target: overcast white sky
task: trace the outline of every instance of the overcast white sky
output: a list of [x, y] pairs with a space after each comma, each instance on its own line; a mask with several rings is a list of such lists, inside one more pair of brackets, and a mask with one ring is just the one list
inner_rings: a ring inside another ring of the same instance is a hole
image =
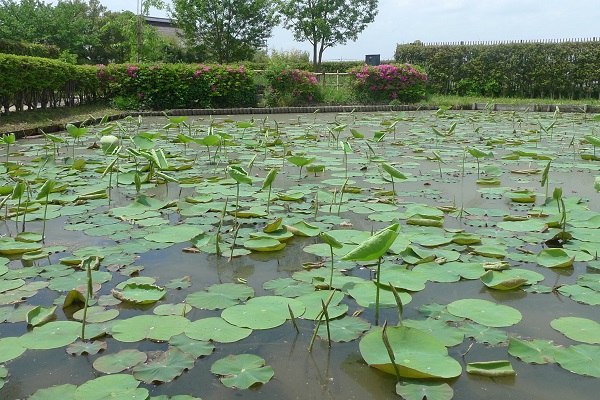
[[[379, 0], [379, 12], [374, 22], [361, 33], [357, 41], [326, 50], [323, 56], [324, 60], [362, 60], [366, 54], [380, 54], [382, 60], [392, 59], [397, 43], [408, 43], [418, 40], [425, 42], [523, 40], [581, 38], [600, 37], [600, 0], [395, 0]], [[308, 51], [312, 55], [311, 44], [295, 42], [291, 33], [283, 28], [276, 28], [273, 36], [268, 42], [270, 49], [283, 50], [296, 49]], [[102, 4], [115, 11], [126, 9], [136, 12], [137, 0], [101, 0]], [[167, 16], [166, 11], [155, 11], [150, 14], [156, 16]]]

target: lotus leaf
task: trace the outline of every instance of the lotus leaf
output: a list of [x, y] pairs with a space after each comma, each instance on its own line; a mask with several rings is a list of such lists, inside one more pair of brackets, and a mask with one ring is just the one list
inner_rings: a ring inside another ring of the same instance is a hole
[[511, 376], [516, 374], [509, 361], [489, 361], [487, 362], [480, 362], [468, 363], [466, 369], [468, 373], [477, 375], [481, 375], [490, 377]]
[[55, 309], [56, 311], [56, 306], [48, 307], [37, 306], [29, 311], [26, 316], [26, 322], [30, 325], [34, 326], [34, 327], [42, 325], [56, 318]]
[[267, 237], [260, 237], [256, 238], [252, 238], [247, 240], [243, 243], [244, 247], [249, 248], [247, 249], [264, 252], [278, 251], [284, 248], [286, 245], [285, 243], [281, 243], [279, 240]]
[[126, 349], [113, 354], [109, 354], [98, 358], [94, 361], [93, 366], [97, 371], [110, 374], [121, 372], [147, 360], [147, 354], [135, 349]]
[[396, 239], [399, 233], [400, 225], [397, 223], [386, 228], [364, 241], [355, 248], [342, 257], [343, 261], [349, 260], [358, 261], [371, 261], [377, 259], [385, 254]]
[[252, 329], [244, 328], [233, 325], [229, 323], [222, 318], [218, 317], [212, 317], [208, 318], [200, 319], [189, 324], [185, 330], [185, 335], [192, 339], [204, 341], [208, 341], [210, 340], [223, 343], [232, 343], [243, 339], [247, 337], [252, 333]]
[[161, 228], [158, 232], [147, 234], [144, 238], [149, 241], [161, 243], [180, 243], [189, 241], [195, 237], [202, 234], [204, 231], [200, 227], [183, 224], [182, 225], [178, 225]]
[[[376, 282], [366, 281], [365, 282], [355, 283], [350, 283], [344, 286], [343, 289], [350, 296], [355, 299], [356, 302], [363, 307], [375, 308], [376, 298]], [[381, 286], [380, 290], [379, 307], [382, 308], [391, 308], [398, 307], [392, 290]], [[412, 299], [410, 294], [400, 291], [399, 294], [403, 305], [408, 304]]]
[[552, 327], [562, 333], [570, 339], [590, 344], [600, 344], [600, 324], [590, 319], [577, 317], [561, 317], [550, 322]]
[[454, 315], [472, 320], [477, 323], [490, 327], [502, 327], [514, 325], [520, 321], [522, 317], [521, 313], [516, 309], [512, 307], [480, 299], [461, 299], [448, 304], [448, 311]]
[[[364, 332], [370, 329], [371, 324], [365, 320], [361, 318], [349, 316], [344, 316], [343, 318], [329, 319], [329, 334], [333, 342], [347, 342], [358, 339], [362, 334]], [[324, 323], [317, 326], [317, 335], [322, 338], [328, 337], [327, 328]]]
[[276, 296], [264, 296], [251, 299], [244, 305], [238, 305], [227, 308], [222, 312], [221, 317], [232, 325], [253, 329], [270, 329], [284, 324], [290, 316], [288, 305], [291, 307], [295, 317], [300, 317], [305, 311], [305, 307], [303, 303], [298, 300]]
[[496, 345], [507, 341], [507, 333], [501, 330], [485, 326], [478, 324], [465, 324], [460, 326], [460, 330], [464, 332], [466, 338], [467, 337], [472, 338], [479, 343], [487, 343], [491, 345]]
[[189, 320], [181, 316], [138, 315], [124, 320], [120, 320], [115, 323], [112, 329], [112, 336], [117, 340], [123, 342], [137, 342], [146, 339], [161, 341], [167, 341], [172, 337], [181, 334], [190, 322]]
[[33, 395], [28, 398], [28, 400], [47, 400], [62, 399], [69, 400], [74, 399], [75, 393], [77, 386], [70, 384], [65, 384], [49, 387], [51, 388], [38, 389]]
[[107, 349], [107, 343], [102, 341], [84, 342], [82, 341], [78, 341], [71, 344], [67, 347], [67, 353], [75, 355], [80, 355], [84, 354], [93, 355], [97, 354], [99, 352]]
[[184, 352], [178, 348], [172, 347], [157, 357], [143, 364], [139, 364], [133, 368], [133, 375], [136, 379], [147, 383], [160, 382], [170, 382], [185, 371], [190, 369], [194, 366], [195, 358], [190, 354]]
[[3, 338], [0, 338], [0, 364], [14, 359], [20, 356], [25, 352], [26, 348], [21, 345], [18, 337], [7, 337]]
[[75, 392], [75, 400], [105, 400], [117, 398], [123, 400], [146, 399], [149, 395], [148, 390], [144, 388], [138, 388], [140, 382], [135, 379], [132, 375], [126, 374], [116, 374], [114, 375], [102, 376], [86, 382], [77, 388]]
[[406, 379], [396, 385], [396, 393], [406, 400], [421, 400], [425, 399], [430, 400], [451, 400], [454, 394], [453, 389], [446, 383], [441, 383], [433, 381], [414, 380]]
[[523, 361], [528, 363], [539, 364], [554, 363], [554, 354], [558, 348], [558, 347], [554, 345], [552, 341], [537, 339], [529, 341], [517, 339], [518, 338], [509, 338], [509, 344], [508, 351], [512, 356], [517, 357]]
[[164, 297], [166, 290], [156, 285], [150, 284], [129, 283], [120, 290], [114, 289], [112, 291], [113, 296], [119, 300], [137, 304], [149, 304], [154, 303]]
[[200, 357], [209, 355], [215, 350], [215, 346], [211, 342], [192, 339], [184, 334], [181, 334], [173, 337], [169, 340], [169, 345], [178, 348], [186, 353], [190, 354], [195, 358], [200, 358]]
[[[460, 364], [448, 355], [448, 351], [442, 342], [430, 335], [414, 328], [401, 326], [387, 328], [387, 336], [393, 352], [395, 360], [399, 370], [400, 376], [408, 378], [451, 378], [459, 376], [462, 371]], [[361, 354], [366, 362], [371, 366], [394, 375], [394, 369], [383, 341], [381, 328], [376, 328], [365, 335], [361, 340], [359, 345]]]
[[226, 308], [237, 304], [241, 301], [245, 301], [254, 295], [254, 291], [252, 288], [245, 285], [230, 283], [224, 283], [226, 284], [213, 285], [207, 288], [206, 291], [195, 292], [187, 296], [186, 303], [191, 305], [197, 308], [214, 310]]
[[455, 346], [463, 342], [464, 338], [464, 332], [457, 328], [449, 325], [446, 321], [430, 318], [422, 320], [406, 319], [402, 320], [402, 325], [420, 330], [436, 338], [440, 341], [447, 347]]
[[557, 350], [554, 355], [556, 361], [561, 367], [577, 374], [590, 376], [600, 378], [600, 346], [596, 346], [583, 344], [581, 345], [577, 345]]
[[20, 346], [30, 349], [51, 349], [63, 347], [75, 341], [81, 332], [81, 323], [70, 321], [54, 321], [35, 328], [32, 331], [25, 334], [19, 338], [19, 342]]
[[216, 361], [211, 368], [211, 372], [219, 376], [221, 381], [225, 386], [240, 389], [246, 389], [257, 383], [267, 383], [273, 377], [274, 373], [273, 369], [269, 366], [265, 366], [265, 360], [255, 355], [249, 354], [241, 354], [237, 355], [231, 355]]
[[537, 255], [536, 260], [538, 264], [550, 268], [563, 268], [572, 266], [575, 259], [575, 255], [571, 256], [564, 250], [559, 248], [542, 249]]

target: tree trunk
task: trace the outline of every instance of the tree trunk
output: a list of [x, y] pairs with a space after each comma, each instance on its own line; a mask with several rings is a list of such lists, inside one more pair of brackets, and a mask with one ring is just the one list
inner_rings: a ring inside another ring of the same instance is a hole
[[317, 61], [317, 44], [316, 39], [313, 44], [313, 72], [317, 73], [318, 72], [318, 68], [320, 65], [320, 61], [318, 64]]

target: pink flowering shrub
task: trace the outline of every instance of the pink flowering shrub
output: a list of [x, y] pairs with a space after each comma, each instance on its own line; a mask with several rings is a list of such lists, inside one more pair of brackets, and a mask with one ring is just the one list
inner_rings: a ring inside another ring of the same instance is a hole
[[384, 64], [386, 65], [355, 67], [348, 71], [350, 79], [351, 90], [359, 103], [388, 103], [392, 101], [396, 102], [409, 103], [417, 102], [425, 98], [425, 90], [427, 83], [427, 75], [420, 67], [407, 64]]
[[314, 74], [313, 73], [296, 69], [273, 67], [264, 72], [269, 85], [265, 88], [265, 98], [268, 106], [296, 106], [320, 103], [323, 99], [321, 88]]

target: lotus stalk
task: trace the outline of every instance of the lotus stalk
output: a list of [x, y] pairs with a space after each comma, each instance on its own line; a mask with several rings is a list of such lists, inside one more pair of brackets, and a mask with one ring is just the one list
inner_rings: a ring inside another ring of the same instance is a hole
[[271, 193], [272, 189], [272, 185], [276, 177], [278, 172], [278, 168], [272, 168], [267, 175], [261, 189], [262, 190], [266, 189], [268, 186], [268, 191], [267, 206], [266, 210], [267, 214], [269, 213]]
[[239, 210], [239, 192], [240, 184], [244, 183], [252, 185], [252, 179], [249, 177], [247, 172], [241, 167], [236, 165], [232, 165], [227, 168], [228, 173], [236, 182], [236, 196], [235, 219], [237, 223], [237, 217]]
[[396, 195], [394, 183], [394, 178], [404, 180], [408, 179], [407, 178], [407, 177], [397, 169], [394, 167], [386, 163], [382, 163], [382, 168], [391, 176], [392, 188], [392, 192], [394, 196]]
[[14, 134], [14, 133], [9, 133], [11, 134], [6, 134], [2, 135], [2, 139], [1, 141], [7, 146], [6, 151], [6, 159], [5, 163], [7, 170], [9, 165], [10, 145], [16, 142], [16, 138]]
[[333, 249], [335, 248], [339, 249], [343, 247], [343, 244], [341, 243], [331, 235], [325, 232], [321, 232], [319, 235], [324, 242], [329, 245], [330, 249], [331, 263], [331, 269], [329, 283], [329, 288], [332, 288], [332, 284], [334, 269], [334, 254]]
[[37, 200], [45, 199], [44, 206], [43, 226], [42, 235], [43, 240], [45, 241], [45, 234], [47, 217], [47, 213], [49, 198], [49, 196], [52, 191], [54, 187], [56, 182], [52, 180], [47, 180], [42, 186], [37, 196]]

